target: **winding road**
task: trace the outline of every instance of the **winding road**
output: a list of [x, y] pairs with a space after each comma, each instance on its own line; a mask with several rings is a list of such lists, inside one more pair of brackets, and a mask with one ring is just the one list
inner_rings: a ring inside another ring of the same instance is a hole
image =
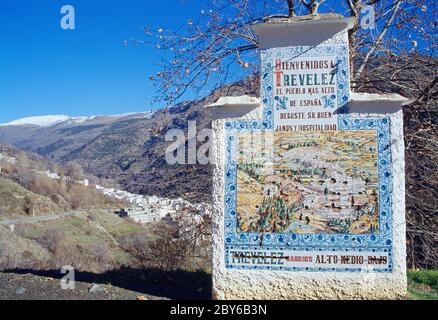
[[82, 211], [70, 211], [59, 214], [56, 214], [44, 215], [32, 217], [20, 218], [22, 219], [6, 220], [0, 221], [0, 225], [13, 225], [27, 223], [31, 223], [48, 221], [67, 217], [76, 215], [84, 212]]

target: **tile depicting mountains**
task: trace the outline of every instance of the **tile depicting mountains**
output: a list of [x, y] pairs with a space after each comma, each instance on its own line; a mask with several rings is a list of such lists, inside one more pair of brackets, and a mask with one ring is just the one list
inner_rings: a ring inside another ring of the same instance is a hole
[[375, 130], [347, 131], [299, 132], [278, 132], [273, 135], [274, 151], [272, 156], [264, 151], [262, 145], [246, 133], [239, 136], [241, 150], [237, 168], [237, 200], [238, 232], [262, 232], [318, 234], [325, 233], [365, 234], [379, 232], [378, 210], [378, 193], [377, 138]]

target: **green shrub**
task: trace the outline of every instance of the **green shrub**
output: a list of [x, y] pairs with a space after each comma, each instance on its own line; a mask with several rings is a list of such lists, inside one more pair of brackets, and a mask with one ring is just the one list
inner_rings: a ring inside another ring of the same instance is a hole
[[408, 280], [412, 282], [414, 282], [418, 284], [427, 285], [433, 289], [438, 291], [438, 270], [420, 270], [416, 271], [412, 270], [413, 271], [408, 271]]

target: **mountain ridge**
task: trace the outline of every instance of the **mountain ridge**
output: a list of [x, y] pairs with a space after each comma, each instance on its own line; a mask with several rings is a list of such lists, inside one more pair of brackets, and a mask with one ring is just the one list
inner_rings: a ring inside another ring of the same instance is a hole
[[104, 117], [91, 119], [80, 123], [63, 122], [44, 127], [28, 125], [0, 126], [0, 141], [13, 145], [26, 151], [34, 152], [60, 163], [78, 162], [86, 172], [105, 180], [112, 180], [119, 184], [120, 189], [135, 193], [165, 197], [183, 197], [192, 202], [207, 202], [211, 196], [211, 167], [207, 165], [168, 165], [165, 160], [165, 151], [170, 143], [165, 141], [165, 133], [171, 129], [179, 129], [186, 133], [186, 145], [188, 121], [196, 121], [197, 130], [211, 127], [211, 113], [204, 106], [214, 102], [221, 96], [258, 95], [259, 79], [255, 76], [240, 82], [221, 87], [208, 96], [192, 101], [181, 102], [170, 108], [159, 109], [146, 117], [131, 115], [120, 117]]
[[72, 124], [83, 123], [97, 119], [102, 118], [127, 118], [140, 117], [144, 116], [146, 118], [152, 116], [154, 112], [150, 111], [145, 112], [132, 112], [120, 114], [103, 115], [81, 116], [59, 115], [48, 115], [34, 116], [21, 118], [5, 123], [0, 124], [1, 127], [14, 126], [29, 126], [48, 127], [57, 125], [62, 124]]

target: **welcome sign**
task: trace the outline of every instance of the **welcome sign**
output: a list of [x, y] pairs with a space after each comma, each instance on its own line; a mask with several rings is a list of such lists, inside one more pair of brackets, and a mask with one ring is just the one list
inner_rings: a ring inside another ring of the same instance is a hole
[[275, 71], [274, 72], [274, 101], [275, 115], [274, 122], [276, 131], [302, 131], [325, 130], [337, 130], [337, 115], [333, 113], [338, 108], [337, 97], [337, 62], [335, 56], [327, 57], [318, 57], [306, 59], [294, 59], [291, 61], [283, 58], [274, 58]]
[[391, 189], [392, 183], [389, 118], [353, 118], [348, 111], [348, 103], [350, 94], [348, 49], [346, 33], [342, 33], [315, 47], [294, 46], [264, 49], [261, 53], [261, 95], [263, 106], [263, 121], [229, 121], [225, 123], [226, 137], [225, 190], [225, 267], [232, 269], [253, 269], [299, 271], [367, 271], [388, 272], [392, 270], [392, 210]]

